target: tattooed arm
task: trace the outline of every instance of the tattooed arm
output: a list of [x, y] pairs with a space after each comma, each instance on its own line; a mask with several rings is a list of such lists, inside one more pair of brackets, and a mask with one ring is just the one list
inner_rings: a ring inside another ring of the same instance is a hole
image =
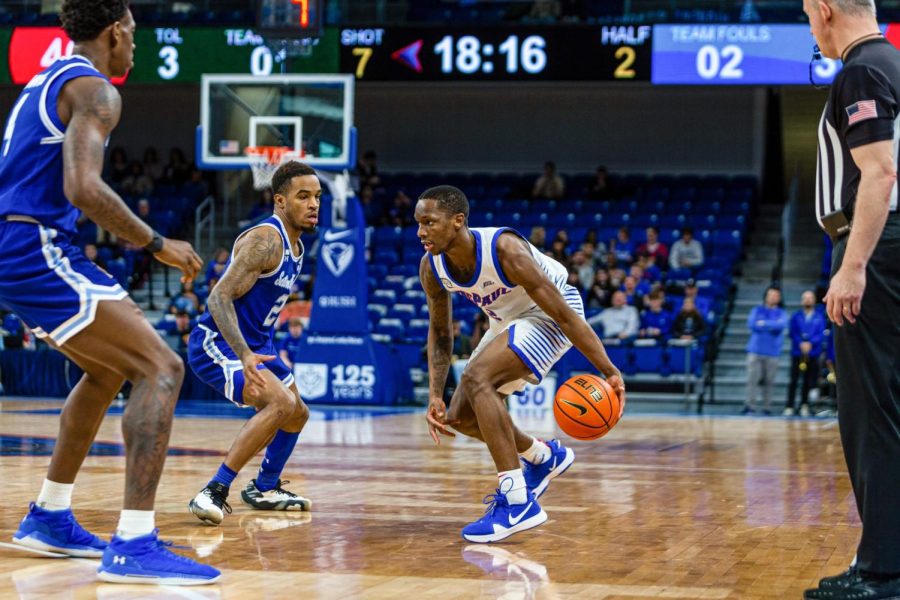
[[240, 330], [234, 301], [243, 296], [253, 287], [260, 275], [272, 271], [280, 263], [283, 253], [283, 245], [281, 235], [271, 227], [265, 226], [252, 229], [239, 239], [235, 245], [232, 262], [209, 296], [207, 306], [222, 336], [244, 365], [244, 378], [250, 385], [249, 391], [253, 394], [256, 388], [265, 388], [265, 381], [257, 372], [257, 365], [276, 357], [255, 354], [248, 346]]
[[[106, 140], [119, 122], [121, 111], [121, 99], [117, 90], [108, 82], [97, 77], [82, 77], [70, 81], [63, 88], [57, 107], [60, 119], [67, 125], [63, 147], [64, 193], [71, 203], [98, 225], [113, 234], [142, 247], [152, 243], [154, 231], [130, 210], [123, 201], [101, 178]], [[156, 258], [183, 271], [186, 279], [192, 279], [202, 267], [202, 262], [187, 242], [164, 239], [161, 249], [155, 253]]]
[[438, 282], [431, 268], [429, 258], [425, 254], [420, 263], [420, 281], [427, 297], [430, 323], [427, 346], [430, 388], [430, 399], [426, 419], [429, 425], [429, 432], [436, 443], [440, 444], [439, 433], [449, 436], [455, 435], [446, 428], [446, 406], [443, 400], [444, 389], [451, 364], [453, 344], [452, 313], [450, 295]]

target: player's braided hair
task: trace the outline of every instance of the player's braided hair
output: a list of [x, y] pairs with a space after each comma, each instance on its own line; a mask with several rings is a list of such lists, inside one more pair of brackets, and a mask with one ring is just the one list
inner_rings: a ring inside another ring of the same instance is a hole
[[97, 38], [103, 30], [112, 24], [124, 18], [128, 9], [128, 2], [124, 0], [64, 0], [60, 15], [62, 25], [67, 35], [75, 42], [89, 41]]
[[430, 188], [426, 190], [419, 196], [419, 200], [434, 200], [441, 209], [451, 216], [461, 213], [468, 219], [469, 213], [469, 203], [464, 193], [459, 189], [453, 186], [445, 185]]
[[297, 176], [316, 175], [315, 169], [306, 164], [295, 161], [288, 161], [279, 167], [274, 174], [272, 178], [272, 189], [274, 193], [284, 195], [292, 179]]

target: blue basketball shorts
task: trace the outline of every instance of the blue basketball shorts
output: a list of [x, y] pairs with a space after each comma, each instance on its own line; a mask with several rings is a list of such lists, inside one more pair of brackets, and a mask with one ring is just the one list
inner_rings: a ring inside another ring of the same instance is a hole
[[57, 345], [62, 345], [93, 323], [100, 302], [106, 300], [121, 300], [127, 297], [127, 292], [108, 274], [86, 258], [79, 247], [72, 244], [68, 236], [54, 229], [35, 224], [0, 220], [0, 303], [19, 316], [38, 337], [52, 339]]
[[[240, 360], [220, 334], [199, 324], [189, 336], [188, 349], [188, 363], [198, 378], [237, 405], [242, 407], [246, 406], [243, 400], [244, 380], [243, 366]], [[265, 363], [261, 367], [269, 370], [288, 387], [294, 384], [292, 370], [277, 357], [278, 353], [272, 345], [261, 349], [253, 349], [256, 353], [277, 356], [274, 360]]]

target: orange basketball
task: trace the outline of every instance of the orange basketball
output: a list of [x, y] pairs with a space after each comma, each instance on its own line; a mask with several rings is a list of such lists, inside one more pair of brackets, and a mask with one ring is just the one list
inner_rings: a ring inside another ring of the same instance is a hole
[[581, 440], [593, 440], [604, 436], [618, 422], [620, 411], [620, 401], [616, 393], [605, 380], [595, 375], [585, 374], [573, 376], [560, 386], [556, 393], [554, 404], [554, 415], [558, 425], [570, 437]]

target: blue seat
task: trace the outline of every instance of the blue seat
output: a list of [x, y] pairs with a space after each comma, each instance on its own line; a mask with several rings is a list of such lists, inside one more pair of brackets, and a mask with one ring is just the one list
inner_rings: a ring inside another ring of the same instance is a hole
[[390, 336], [392, 340], [396, 341], [402, 339], [404, 335], [404, 328], [403, 323], [398, 319], [384, 318], [377, 322], [375, 329], [375, 333]]
[[[689, 372], [697, 376], [701, 375], [703, 363], [703, 354], [702, 349], [699, 344], [695, 347], [674, 345], [670, 345], [667, 349], [667, 355], [668, 369], [671, 374], [678, 375], [684, 375], [687, 366]], [[689, 353], [689, 364], [685, 362], [688, 360]]]
[[392, 305], [388, 312], [388, 318], [395, 318], [404, 321], [408, 321], [414, 318], [416, 314], [416, 308], [413, 304], [400, 303]]
[[664, 373], [664, 348], [658, 344], [651, 345], [636, 345], [633, 349], [633, 357], [636, 373]]

